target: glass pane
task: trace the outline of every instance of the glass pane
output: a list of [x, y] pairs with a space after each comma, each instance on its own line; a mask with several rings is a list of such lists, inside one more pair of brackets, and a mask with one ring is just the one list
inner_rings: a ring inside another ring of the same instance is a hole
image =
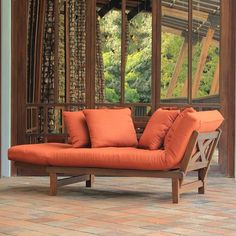
[[192, 67], [192, 80], [193, 78], [192, 88], [193, 102], [198, 103], [219, 103], [219, 58], [220, 50], [219, 46], [220, 36], [220, 0], [216, 0], [212, 4], [202, 0], [198, 0], [193, 2], [193, 35], [194, 49]]
[[166, 0], [162, 0], [162, 28], [161, 59], [161, 103], [183, 103], [187, 102], [188, 73], [188, 6], [188, 0], [178, 1]]
[[97, 42], [96, 49], [97, 47], [96, 58], [96, 78], [95, 93], [96, 95], [95, 99], [96, 103], [102, 102], [115, 103], [119, 102], [121, 93], [120, 89], [121, 79], [121, 30], [122, 22], [121, 5], [121, 1], [116, 1], [116, 5], [113, 1], [97, 1], [97, 12], [98, 16], [97, 25]]
[[127, 15], [126, 46], [126, 59], [125, 82], [125, 102], [130, 103], [151, 103], [151, 86], [152, 64], [152, 17], [150, 5], [150, 0], [143, 1], [139, 0], [131, 7], [127, 6], [128, 13]]

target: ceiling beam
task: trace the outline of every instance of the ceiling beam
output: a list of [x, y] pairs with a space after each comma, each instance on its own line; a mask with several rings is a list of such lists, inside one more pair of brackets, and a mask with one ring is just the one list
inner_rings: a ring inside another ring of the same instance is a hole
[[119, 3], [119, 1], [115, 0], [111, 0], [110, 2], [103, 7], [98, 11], [98, 15], [102, 18], [103, 17], [111, 10], [116, 7], [120, 7], [119, 8], [121, 7]]
[[137, 14], [145, 10], [146, 11], [151, 11], [150, 0], [145, 0], [147, 1], [142, 1], [142, 3], [141, 3], [136, 7], [131, 10], [130, 11], [127, 16], [128, 21], [132, 20]]

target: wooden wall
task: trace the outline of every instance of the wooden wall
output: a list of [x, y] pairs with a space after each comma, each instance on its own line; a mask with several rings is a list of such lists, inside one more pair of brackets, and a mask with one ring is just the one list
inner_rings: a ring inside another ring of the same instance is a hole
[[[25, 89], [27, 72], [27, 11], [27, 0], [12, 0], [12, 134], [11, 132], [12, 138], [12, 145], [17, 144], [17, 141], [25, 138], [21, 136], [25, 131], [26, 120], [25, 115], [26, 91]], [[15, 170], [12, 168], [12, 174], [15, 175]]]

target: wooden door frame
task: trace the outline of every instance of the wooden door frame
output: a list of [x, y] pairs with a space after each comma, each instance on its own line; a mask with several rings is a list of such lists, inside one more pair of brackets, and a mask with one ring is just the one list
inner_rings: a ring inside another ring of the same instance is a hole
[[[221, 31], [221, 80], [220, 84], [221, 104], [221, 111], [225, 117], [225, 121], [223, 127], [223, 133], [220, 145], [220, 161], [221, 171], [231, 177], [234, 177], [235, 149], [235, 48], [234, 21], [236, 21], [236, 17], [233, 11], [236, 5], [235, 0], [222, 0]], [[25, 94], [25, 87], [23, 86], [26, 81], [26, 77], [27, 35], [27, 18], [26, 20], [27, 5], [26, 0], [12, 0], [12, 114], [15, 114], [12, 117], [12, 145], [18, 144], [24, 142], [25, 122], [25, 111], [24, 113], [26, 99]], [[161, 21], [157, 21], [158, 17], [160, 20], [160, 4], [153, 5], [157, 11], [154, 15], [154, 19], [157, 29], [154, 33], [156, 34], [160, 31]], [[156, 79], [154, 86], [158, 86], [160, 81], [158, 82], [160, 71], [156, 70], [152, 72], [155, 73]], [[152, 97], [155, 107], [159, 107], [157, 93]], [[161, 40], [159, 40], [153, 44], [153, 49], [158, 49], [160, 46]], [[157, 63], [158, 55], [154, 55]], [[90, 55], [94, 59], [94, 53]], [[92, 88], [94, 84], [90, 84], [90, 88]], [[156, 87], [155, 91], [157, 92], [158, 88]], [[20, 34], [20, 38], [16, 36]], [[13, 174], [15, 173], [13, 169]]]

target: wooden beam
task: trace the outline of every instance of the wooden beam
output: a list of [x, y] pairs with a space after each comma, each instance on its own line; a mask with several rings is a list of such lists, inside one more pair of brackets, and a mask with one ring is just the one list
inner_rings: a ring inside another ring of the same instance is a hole
[[171, 80], [168, 88], [166, 98], [172, 97], [173, 92], [176, 86], [178, 79], [180, 73], [185, 59], [188, 53], [188, 40], [189, 39], [185, 38], [184, 42], [183, 42], [181, 50], [175, 66], [175, 69]]
[[145, 0], [147, 1], [144, 1], [137, 5], [139, 6], [136, 7], [131, 10], [130, 11], [127, 16], [128, 20], [129, 21], [133, 19], [137, 14], [145, 10], [150, 11], [151, 9], [150, 4], [150, 0]]
[[117, 0], [111, 0], [111, 1], [98, 11], [98, 14], [101, 18], [105, 16], [109, 11], [118, 6], [119, 6], [119, 4]]
[[161, 12], [162, 8], [161, 5], [161, 1], [157, 1], [153, 0], [152, 3], [152, 85], [151, 83], [152, 91], [152, 111], [153, 113], [156, 109], [156, 108], [160, 106], [161, 76], [161, 41], [162, 29]]
[[218, 61], [216, 68], [214, 75], [214, 76], [211, 87], [210, 94], [210, 95], [214, 95], [219, 93], [219, 74], [220, 70], [219, 72], [220, 63]]
[[125, 101], [125, 79], [126, 61], [126, 49], [127, 51], [126, 44], [126, 23], [127, 19], [126, 12], [126, 0], [122, 0], [122, 33], [121, 38], [122, 36], [121, 43], [121, 82], [120, 87], [121, 85], [120, 92], [121, 90], [120, 101], [122, 105]]
[[[167, 16], [176, 17], [176, 18], [188, 21], [188, 12], [164, 6], [162, 6], [162, 14], [163, 16]], [[203, 21], [204, 22], [208, 20], [209, 14], [202, 11], [194, 10], [193, 11], [193, 20]]]
[[192, 90], [193, 97], [194, 99], [197, 95], [197, 94], [200, 84], [202, 74], [206, 61], [208, 54], [209, 48], [212, 42], [212, 39], [214, 35], [215, 30], [211, 28], [210, 27], [207, 33], [206, 38], [203, 39], [203, 43], [201, 52], [199, 60], [197, 67], [196, 73], [194, 78]]
[[[188, 83], [188, 78], [185, 79], [187, 80], [185, 80], [181, 95], [181, 97], [187, 97]], [[195, 48], [196, 44], [196, 41], [194, 46], [193, 44], [192, 47], [192, 56], [194, 53]]]

